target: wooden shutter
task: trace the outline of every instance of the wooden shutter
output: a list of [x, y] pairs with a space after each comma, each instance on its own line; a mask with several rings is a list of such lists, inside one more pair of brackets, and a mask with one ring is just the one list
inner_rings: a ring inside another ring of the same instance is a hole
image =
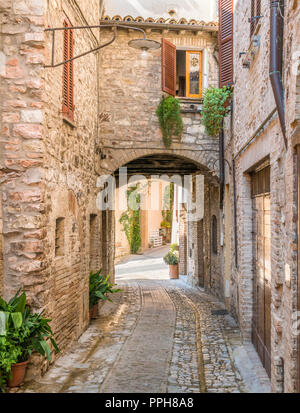
[[220, 76], [219, 83], [221, 87], [229, 85], [232, 85], [233, 81], [233, 0], [219, 0], [219, 15], [220, 19], [219, 28], [219, 50], [220, 60], [219, 64]]
[[170, 42], [165, 39], [162, 39], [162, 90], [167, 93], [174, 96], [176, 95], [176, 46]]
[[[73, 121], [74, 119], [74, 78], [73, 61], [63, 64], [63, 101], [62, 110], [64, 115], [68, 118]], [[74, 39], [73, 30], [65, 30], [63, 33], [63, 57], [64, 61], [68, 60], [74, 57], [73, 48], [74, 50]], [[67, 21], [64, 22], [64, 27], [71, 27], [70, 23]]]

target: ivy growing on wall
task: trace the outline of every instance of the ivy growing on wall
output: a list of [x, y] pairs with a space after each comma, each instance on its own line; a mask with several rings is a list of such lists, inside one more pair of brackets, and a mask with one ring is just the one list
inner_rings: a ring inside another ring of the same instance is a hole
[[124, 231], [130, 247], [130, 251], [133, 255], [138, 252], [141, 246], [141, 224], [140, 226], [141, 212], [140, 205], [141, 199], [141, 195], [138, 190], [138, 185], [130, 187], [127, 191], [127, 204], [128, 206], [127, 211], [122, 214], [119, 221], [123, 227], [122, 230]]
[[163, 220], [160, 227], [171, 228], [172, 224], [173, 215], [174, 197], [174, 183], [169, 183], [171, 184], [167, 186], [164, 191], [163, 203], [163, 207], [162, 214]]
[[204, 96], [202, 116], [202, 122], [205, 127], [207, 135], [213, 136], [217, 135], [221, 128], [223, 119], [227, 116], [230, 111], [230, 109], [225, 105], [232, 96], [232, 92], [230, 88], [226, 87], [220, 88], [211, 87], [206, 89]]
[[180, 104], [178, 100], [172, 96], [170, 96], [161, 100], [157, 109], [156, 114], [159, 120], [159, 124], [162, 132], [164, 144], [167, 148], [171, 146], [173, 136], [181, 137], [183, 129], [183, 123], [180, 110]]

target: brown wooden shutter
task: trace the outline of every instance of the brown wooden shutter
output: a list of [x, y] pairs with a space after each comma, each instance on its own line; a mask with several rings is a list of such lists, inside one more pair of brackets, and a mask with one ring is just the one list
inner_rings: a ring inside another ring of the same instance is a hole
[[[63, 99], [62, 110], [64, 115], [71, 120], [74, 120], [74, 80], [73, 65], [73, 61], [63, 64]], [[73, 49], [74, 40], [73, 35], [73, 30], [65, 30], [63, 34], [63, 57], [64, 61], [71, 59], [74, 56]], [[70, 23], [67, 21], [64, 22], [64, 27], [71, 27]]]
[[232, 85], [233, 81], [233, 0], [219, 0], [219, 15], [220, 19], [219, 28], [219, 50], [220, 60], [219, 64], [220, 76], [219, 83], [221, 88], [222, 86]]
[[170, 42], [165, 39], [162, 39], [162, 90], [167, 93], [174, 96], [176, 95], [176, 46]]

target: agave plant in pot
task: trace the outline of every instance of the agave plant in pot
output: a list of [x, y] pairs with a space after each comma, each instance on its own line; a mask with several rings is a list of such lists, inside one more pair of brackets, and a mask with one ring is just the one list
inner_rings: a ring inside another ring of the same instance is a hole
[[169, 269], [170, 279], [178, 279], [179, 277], [179, 270], [178, 266], [179, 260], [179, 252], [173, 249], [169, 249], [171, 250], [163, 257], [164, 261], [168, 266], [169, 264]]
[[111, 301], [108, 294], [116, 293], [121, 291], [121, 289], [117, 289], [113, 288], [116, 284], [111, 284], [109, 281], [110, 275], [105, 277], [102, 273], [101, 269], [95, 273], [91, 272], [90, 271], [89, 288], [89, 307], [90, 319], [97, 318], [98, 314], [98, 304], [100, 300], [105, 300]]
[[44, 317], [43, 313], [33, 313], [31, 307], [26, 304], [26, 294], [19, 291], [8, 303], [0, 297], [0, 369], [1, 373], [0, 384], [0, 388], [3, 392], [7, 383], [9, 387], [18, 387], [23, 381], [25, 376], [27, 364], [32, 353], [36, 352], [47, 358], [51, 362], [51, 349], [48, 342], [49, 339], [56, 353], [60, 351], [54, 339], [53, 333], [49, 324], [51, 320]]

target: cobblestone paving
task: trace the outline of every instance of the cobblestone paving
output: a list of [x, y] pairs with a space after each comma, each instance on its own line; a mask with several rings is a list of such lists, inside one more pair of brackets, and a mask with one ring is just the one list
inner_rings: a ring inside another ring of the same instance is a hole
[[211, 310], [223, 308], [221, 304], [215, 299], [197, 289], [186, 286], [182, 281], [164, 280], [159, 281], [141, 280], [139, 281], [123, 281], [119, 284], [124, 292], [114, 295], [114, 303], [106, 303], [101, 309], [99, 319], [93, 322], [77, 343], [64, 356], [60, 357], [44, 377], [38, 381], [26, 383], [18, 392], [60, 392], [121, 393], [125, 392], [150, 393], [249, 392], [254, 391], [269, 392], [269, 381], [251, 344], [243, 347], [238, 329], [233, 320], [228, 316], [213, 315]]

